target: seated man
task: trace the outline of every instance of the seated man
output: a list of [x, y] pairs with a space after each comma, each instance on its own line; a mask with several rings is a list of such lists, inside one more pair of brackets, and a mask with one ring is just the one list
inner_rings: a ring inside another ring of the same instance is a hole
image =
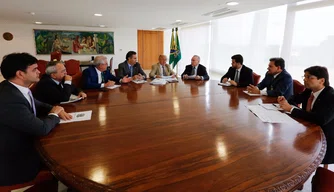
[[116, 77], [111, 74], [109, 70], [107, 70], [108, 65], [107, 58], [104, 56], [96, 56], [94, 60], [94, 66], [91, 66], [83, 71], [83, 76], [84, 88], [87, 89], [95, 89], [113, 86], [116, 83], [127, 83], [131, 81], [132, 79], [127, 76], [122, 77], [124, 78]]
[[161, 78], [163, 76], [171, 76], [175, 77], [175, 74], [171, 69], [169, 64], [167, 64], [167, 57], [164, 55], [160, 55], [159, 58], [159, 63], [152, 65], [152, 69], [149, 75], [152, 78]]
[[146, 75], [145, 73], [138, 62], [137, 63], [137, 59], [136, 52], [132, 51], [129, 51], [126, 55], [126, 60], [118, 65], [118, 77], [122, 78], [126, 76], [131, 77], [132, 77], [133, 80], [144, 80], [146, 79]]
[[200, 60], [200, 57], [196, 55], [194, 55], [191, 60], [191, 64], [186, 66], [185, 71], [181, 74], [182, 79], [189, 79], [189, 76], [193, 76], [195, 79], [196, 80], [209, 80], [209, 77], [207, 73], [206, 69], [203, 65], [199, 64]]
[[37, 137], [47, 135], [60, 121], [59, 117], [66, 120], [73, 118], [66, 113], [62, 107], [46, 104], [34, 99], [29, 88], [30, 85], [39, 81], [39, 72], [37, 68], [37, 59], [27, 53], [14, 53], [5, 56], [1, 65], [1, 72], [6, 80], [0, 83], [0, 161], [0, 186], [8, 186], [31, 181], [37, 176], [41, 168], [42, 162], [38, 153], [35, 148], [34, 143]]
[[[247, 87], [248, 92], [254, 94], [258, 94], [265, 95], [273, 97], [284, 96], [285, 98], [289, 98], [293, 93], [293, 81], [291, 76], [285, 69], [285, 61], [281, 58], [271, 58], [268, 67], [268, 71], [266, 74], [265, 78], [256, 86], [251, 85]], [[266, 88], [266, 90], [262, 89]]]
[[52, 61], [47, 64], [46, 70], [46, 74], [43, 75], [40, 80], [37, 84], [34, 93], [35, 98], [43, 102], [53, 105], [62, 102], [69, 101], [71, 94], [78, 95], [78, 97], [86, 98], [88, 96], [83, 92], [78, 90], [72, 83], [72, 76], [67, 75], [65, 65], [60, 61]]
[[243, 59], [242, 55], [238, 54], [231, 57], [232, 61], [232, 67], [230, 67], [227, 73], [221, 78], [221, 82], [224, 83], [228, 82], [228, 79], [232, 79], [229, 81], [231, 85], [241, 87], [245, 87], [251, 84], [254, 84], [253, 77], [253, 73], [252, 69], [249, 68], [244, 65], [243, 64]]
[[[334, 92], [333, 88], [329, 86], [329, 75], [326, 67], [314, 66], [308, 68], [304, 70], [304, 79], [305, 91], [297, 95], [293, 95], [290, 99], [286, 100], [284, 96], [278, 97], [278, 102], [281, 108], [285, 110], [286, 112], [290, 112], [292, 116], [306, 120], [321, 126], [322, 129], [326, 137], [327, 143], [327, 150], [324, 158], [322, 164], [334, 164], [334, 97]], [[302, 103], [302, 108], [295, 107]]]

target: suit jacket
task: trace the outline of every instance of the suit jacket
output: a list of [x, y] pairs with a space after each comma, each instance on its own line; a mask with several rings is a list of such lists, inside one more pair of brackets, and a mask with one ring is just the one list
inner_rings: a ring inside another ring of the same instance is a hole
[[[206, 70], [206, 67], [202, 66], [204, 65], [198, 64], [197, 73], [198, 76], [202, 76], [204, 80], [209, 80], [209, 77]], [[189, 65], [187, 65], [184, 72], [183, 72], [181, 76], [183, 79], [183, 75], [187, 74], [189, 76], [191, 75], [192, 69], [193, 68], [191, 64]]]
[[320, 126], [323, 130], [327, 140], [327, 151], [324, 159], [323, 160], [323, 164], [330, 164], [334, 163], [334, 101], [334, 91], [332, 87], [325, 87], [323, 91], [319, 95], [315, 101], [313, 107], [310, 112], [306, 112], [307, 102], [311, 94], [311, 90], [307, 89], [303, 92], [299, 94], [293, 96], [287, 101], [291, 104], [297, 106], [298, 104], [302, 104], [302, 109], [293, 109], [291, 115], [298, 118], [301, 118], [314, 123]]
[[[155, 75], [159, 75], [162, 76], [163, 74], [163, 73], [160, 68], [160, 64], [158, 63], [153, 65], [152, 64], [152, 69], [149, 75], [152, 78], [154, 78]], [[175, 74], [170, 67], [170, 65], [168, 64], [166, 64], [164, 70], [165, 68], [165, 72], [167, 76], [169, 76]]]
[[47, 135], [59, 122], [59, 118], [55, 116], [51, 115], [46, 116], [53, 106], [43, 103], [35, 99], [35, 103], [37, 116], [45, 116], [42, 119], [35, 117], [32, 109], [28, 101], [20, 91], [16, 87], [6, 80], [0, 83], [0, 147], [0, 186], [12, 185], [30, 181], [34, 179], [39, 171], [41, 163], [39, 155], [35, 148], [34, 143], [36, 137]]
[[[239, 80], [238, 87], [245, 87], [249, 85], [250, 84], [254, 84], [253, 76], [253, 72], [252, 69], [249, 68], [244, 65], [243, 65], [240, 72], [239, 76]], [[236, 69], [232, 67], [230, 67], [227, 73], [221, 78], [221, 82], [222, 82], [224, 78], [228, 78], [232, 80], [234, 80], [236, 71]]]
[[[84, 70], [83, 73], [83, 82], [84, 89], [97, 89], [101, 88], [101, 85], [102, 83], [98, 83], [98, 74], [95, 68], [95, 66], [90, 66], [90, 67]], [[109, 70], [106, 71], [102, 72], [103, 73], [105, 82], [102, 82], [104, 83], [108, 81], [108, 80], [113, 81], [118, 84], [120, 81], [122, 79], [111, 74]]]
[[[125, 62], [119, 64], [118, 67], [118, 77], [122, 78], [127, 75], [129, 76], [127, 77], [131, 77], [131, 72], [129, 67], [127, 61], [123, 61]], [[141, 67], [139, 63], [135, 63], [137, 64], [133, 65], [133, 76], [136, 75], [140, 74], [144, 76], [144, 80], [145, 78], [146, 80], [147, 76]]]
[[[78, 95], [79, 91], [74, 85], [64, 84], [64, 81], [57, 85], [57, 83], [53, 81], [51, 77], [46, 74], [45, 73], [37, 84], [34, 93], [34, 97], [38, 100], [42, 102], [47, 103], [51, 105], [57, 104], [61, 102], [68, 101], [71, 95], [71, 94]], [[60, 86], [62, 85], [63, 87]]]
[[264, 79], [257, 85], [260, 90], [267, 88], [267, 92], [268, 96], [276, 97], [279, 96], [283, 96], [288, 99], [289, 97], [293, 95], [293, 81], [291, 75], [285, 70], [283, 70], [275, 79], [274, 76], [267, 73]]

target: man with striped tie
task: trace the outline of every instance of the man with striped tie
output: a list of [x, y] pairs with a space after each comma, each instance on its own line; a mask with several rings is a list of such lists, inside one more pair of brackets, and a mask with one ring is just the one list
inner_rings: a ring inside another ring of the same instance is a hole
[[[311, 122], [319, 125], [323, 130], [326, 137], [327, 143], [327, 151], [323, 160], [322, 164], [334, 164], [334, 92], [333, 88], [329, 86], [329, 76], [327, 68], [319, 66], [314, 66], [308, 68], [304, 70], [304, 79], [305, 91], [299, 94], [292, 96], [288, 101], [282, 96], [278, 97], [278, 102], [283, 110], [289, 113], [294, 117], [301, 118]], [[302, 103], [302, 108], [295, 107]]]

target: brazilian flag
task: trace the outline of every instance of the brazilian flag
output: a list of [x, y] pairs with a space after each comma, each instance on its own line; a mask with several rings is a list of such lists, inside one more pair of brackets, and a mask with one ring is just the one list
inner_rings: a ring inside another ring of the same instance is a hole
[[172, 29], [171, 43], [170, 46], [170, 53], [169, 64], [173, 64], [173, 70], [177, 64], [181, 59], [181, 53], [179, 41], [178, 36], [178, 28], [175, 29], [176, 34], [174, 39], [174, 29]]

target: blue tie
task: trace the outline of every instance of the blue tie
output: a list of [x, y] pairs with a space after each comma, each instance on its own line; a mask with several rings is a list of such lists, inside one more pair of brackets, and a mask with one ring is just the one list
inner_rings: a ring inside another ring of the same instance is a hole
[[130, 66], [130, 74], [132, 78], [133, 75], [133, 66]]

